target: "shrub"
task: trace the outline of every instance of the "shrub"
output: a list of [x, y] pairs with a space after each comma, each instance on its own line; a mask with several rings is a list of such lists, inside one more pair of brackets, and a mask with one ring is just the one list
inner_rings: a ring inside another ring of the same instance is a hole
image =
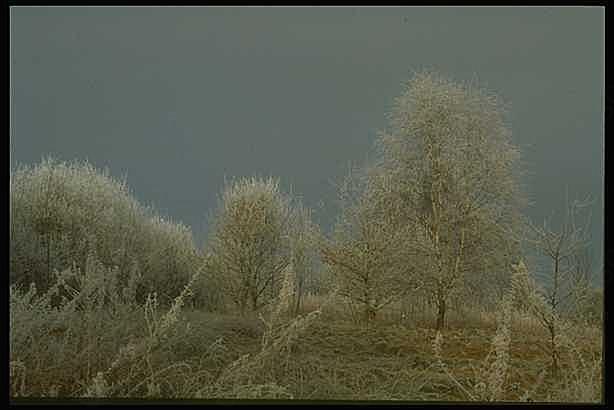
[[[142, 269], [146, 274], [139, 297], [140, 301], [148, 293], [157, 292], [165, 304], [169, 303], [179, 294], [194, 272], [201, 267], [203, 263], [202, 258], [195, 246], [190, 228], [183, 224], [164, 219], [154, 214], [144, 224], [143, 238], [147, 239], [146, 246], [140, 259]], [[198, 303], [202, 298], [196, 297], [193, 302]], [[195, 285], [195, 292], [199, 291], [200, 287]]]

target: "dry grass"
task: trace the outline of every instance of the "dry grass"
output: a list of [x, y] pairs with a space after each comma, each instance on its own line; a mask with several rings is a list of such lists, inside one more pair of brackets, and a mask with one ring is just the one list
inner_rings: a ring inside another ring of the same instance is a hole
[[[452, 321], [442, 333], [440, 358], [455, 381], [441, 371], [432, 343], [436, 335], [429, 320], [411, 322], [404, 318], [382, 315], [368, 327], [352, 320], [352, 311], [337, 297], [330, 298], [322, 309], [323, 298], [307, 294], [301, 316], [258, 317], [211, 313], [194, 310], [177, 312], [175, 321], [150, 351], [148, 360], [129, 351], [148, 337], [147, 323], [135, 310], [131, 320], [113, 324], [101, 316], [99, 326], [88, 325], [88, 340], [101, 340], [95, 345], [71, 342], [76, 335], [41, 333], [31, 333], [26, 344], [12, 347], [10, 383], [12, 397], [82, 396], [197, 398], [263, 398], [321, 400], [360, 400], [467, 401], [466, 389], [477, 400], [476, 386], [485, 373], [481, 372], [497, 331], [496, 316], [484, 314], [481, 322], [474, 319], [465, 327], [460, 321]], [[601, 331], [597, 328], [578, 329], [565, 341], [568, 354], [563, 355], [563, 377], [557, 381], [542, 372], [549, 360], [547, 351], [541, 348], [545, 336], [539, 327], [532, 327], [529, 319], [516, 318], [512, 322], [505, 380], [501, 383], [500, 401], [600, 401], [600, 377]], [[74, 356], [75, 360], [58, 361], [53, 357], [63, 351], [63, 359]], [[156, 316], [158, 323], [171, 312], [164, 310]], [[113, 365], [119, 356], [130, 358], [133, 353], [132, 359]], [[41, 329], [56, 328], [50, 324]]]

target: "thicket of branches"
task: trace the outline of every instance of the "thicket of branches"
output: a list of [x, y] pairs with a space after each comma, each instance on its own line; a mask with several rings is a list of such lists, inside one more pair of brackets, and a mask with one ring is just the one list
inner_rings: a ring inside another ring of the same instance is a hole
[[161, 297], [168, 301], [178, 294], [200, 262], [200, 257], [194, 245], [190, 229], [184, 225], [163, 219], [152, 209], [138, 203], [129, 190], [125, 182], [112, 178], [106, 170], [100, 171], [86, 161], [63, 162], [49, 157], [33, 167], [18, 167], [10, 176], [10, 282], [27, 286], [34, 282], [40, 290], [46, 290], [55, 280], [54, 272], [72, 268], [83, 271], [87, 268], [87, 257], [92, 251], [105, 267], [118, 270], [120, 279], [126, 281], [133, 270], [137, 270], [142, 278], [137, 295], [142, 301], [147, 291], [158, 291]]

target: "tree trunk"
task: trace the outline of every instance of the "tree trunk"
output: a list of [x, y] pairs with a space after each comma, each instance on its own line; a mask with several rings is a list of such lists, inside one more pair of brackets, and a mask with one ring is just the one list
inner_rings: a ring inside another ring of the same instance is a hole
[[559, 364], [558, 361], [558, 353], [555, 341], [556, 334], [555, 329], [555, 325], [551, 324], [549, 327], [550, 336], [551, 358], [551, 368], [553, 377], [556, 378], [558, 377]]
[[54, 280], [52, 276], [51, 261], [51, 252], [50, 254], [51, 247], [51, 243], [52, 239], [50, 234], [47, 234], [47, 247], [46, 251], [47, 267], [47, 275], [49, 283], [48, 284], [49, 286], [53, 286]]
[[302, 291], [299, 287], [299, 289], [296, 295], [295, 314], [299, 315], [301, 307], [302, 303]]
[[445, 326], [446, 301], [444, 297], [439, 297], [437, 302], [438, 304], [438, 309], [436, 325], [436, 330], [442, 330]]
[[246, 306], [247, 304], [245, 300], [241, 300], [238, 304], [239, 306], [240, 315], [243, 316], [245, 316], [246, 312]]
[[254, 313], [257, 309], [258, 307], [258, 300], [257, 296], [253, 295], [251, 299], [251, 308]]
[[364, 316], [365, 321], [367, 324], [374, 320], [376, 316], [376, 312], [374, 308], [368, 304], [365, 306]]
[[244, 316], [246, 312], [246, 308], [248, 303], [248, 299], [244, 292], [241, 292], [235, 299], [235, 303], [239, 309], [240, 315]]

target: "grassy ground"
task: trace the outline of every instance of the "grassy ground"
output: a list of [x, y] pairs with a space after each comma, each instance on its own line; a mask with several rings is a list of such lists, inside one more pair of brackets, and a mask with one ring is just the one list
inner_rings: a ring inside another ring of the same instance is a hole
[[[490, 315], [474, 315], [464, 321], [452, 315], [448, 328], [442, 332], [441, 361], [446, 365], [447, 373], [440, 366], [433, 345], [436, 334], [432, 327], [432, 318], [425, 317], [412, 321], [389, 312], [367, 326], [353, 320], [350, 312], [340, 304], [331, 304], [305, 327], [280, 337], [278, 346], [263, 339], [271, 330], [259, 317], [183, 310], [169, 332], [154, 341], [143, 344], [145, 350], [114, 365], [122, 350], [133, 341], [147, 340], [148, 328], [139, 311], [116, 322], [100, 313], [77, 320], [76, 311], [68, 319], [47, 312], [30, 318], [25, 307], [12, 323], [12, 340], [21, 340], [20, 345], [12, 346], [11, 391], [13, 396], [39, 397], [46, 396], [82, 396], [86, 391], [118, 397], [206, 398], [210, 397], [261, 398], [280, 397], [309, 400], [359, 400], [468, 401], [479, 383], [488, 382], [479, 370], [489, 352], [497, 325]], [[533, 322], [519, 319], [513, 322], [502, 399], [508, 401], [599, 401], [601, 384], [599, 377], [600, 367], [595, 366], [601, 354], [601, 332], [597, 328], [578, 327], [572, 335], [577, 349], [562, 356], [562, 376], [555, 379], [548, 374], [549, 354], [545, 347], [546, 335]], [[306, 299], [302, 316], [313, 310], [320, 301]], [[69, 331], [57, 333], [56, 321], [70, 322]], [[99, 387], [92, 381], [97, 372], [104, 372], [105, 382]], [[43, 319], [39, 327], [27, 327], [25, 321]]]
[[[468, 400], [467, 395], [438, 368], [432, 345], [436, 333], [433, 329], [402, 325], [389, 320], [380, 320], [369, 326], [353, 323], [345, 318], [337, 318], [325, 315], [313, 323], [306, 332], [295, 340], [292, 346], [290, 360], [280, 360], [275, 382], [286, 387], [295, 399], [320, 400]], [[197, 360], [203, 348], [221, 338], [224, 349], [218, 361], [209, 365], [221, 369], [243, 354], [259, 352], [263, 328], [256, 317], [245, 318], [192, 311], [185, 315], [192, 327], [191, 337], [183, 340], [175, 348], [176, 360]], [[535, 330], [525, 331], [518, 322], [513, 330], [510, 351], [508, 378], [504, 400], [517, 401], [527, 392], [534, 390], [533, 401], [545, 400], [554, 396], [555, 382], [546, 375], [540, 380], [540, 373], [549, 366], [549, 353], [543, 349], [545, 334]], [[449, 370], [462, 385], [470, 390], [479, 380], [475, 373], [488, 353], [495, 328], [491, 322], [461, 328], [458, 323], [443, 331], [442, 357]], [[594, 358], [600, 355], [598, 333], [594, 333], [592, 342], [583, 344], [585, 356]]]

